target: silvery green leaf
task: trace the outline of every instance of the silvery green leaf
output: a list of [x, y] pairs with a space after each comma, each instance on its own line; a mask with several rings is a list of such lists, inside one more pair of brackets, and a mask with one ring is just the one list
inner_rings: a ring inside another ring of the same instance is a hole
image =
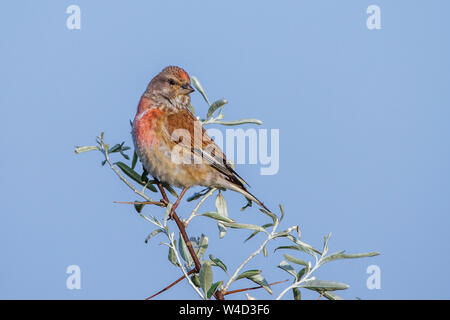
[[323, 292], [323, 296], [330, 300], [343, 300], [343, 298], [336, 294], [332, 292], [326, 291], [327, 292]]
[[208, 246], [208, 237], [203, 234], [202, 234], [200, 239], [198, 243], [198, 249], [196, 252], [197, 258], [198, 256], [199, 261], [201, 261]]
[[226, 104], [228, 103], [228, 101], [224, 99], [220, 99], [212, 103], [209, 109], [208, 110], [206, 117], [206, 121], [207, 120], [213, 115], [216, 110], [222, 107]]
[[268, 251], [265, 245], [263, 248], [263, 253], [264, 257], [267, 257], [268, 255]]
[[123, 147], [124, 142], [121, 143], [123, 144], [117, 144], [112, 147], [109, 149], [109, 153], [114, 153], [119, 151], [120, 150], [121, 150], [122, 145]]
[[226, 272], [227, 272], [227, 268], [225, 264], [218, 258], [216, 258], [212, 255], [210, 253], [209, 258], [211, 259], [212, 263], [212, 265], [218, 266], [219, 267]]
[[303, 242], [299, 240], [298, 241], [297, 245], [299, 249], [300, 250], [313, 255], [316, 253], [321, 254], [321, 252], [317, 250], [310, 245]]
[[[176, 255], [173, 248], [171, 247], [169, 247], [168, 259], [171, 263], [177, 267], [179, 267], [180, 266], [177, 260]], [[176, 240], [174, 240], [175, 246], [176, 244]]]
[[263, 287], [269, 294], [272, 294], [272, 290], [271, 290], [270, 286], [263, 276], [260, 275], [260, 274], [256, 274], [258, 275], [255, 275], [248, 277], [247, 278], [252, 281]]
[[165, 233], [165, 230], [163, 229], [157, 229], [153, 230], [147, 237], [146, 236], [145, 243], [148, 243], [149, 240], [156, 235], [162, 232]]
[[147, 182], [148, 180], [148, 173], [146, 169], [144, 168], [143, 167], [143, 171], [140, 176], [140, 180], [143, 182]]
[[146, 204], [136, 203], [135, 201], [134, 206], [135, 210], [139, 213], [141, 213], [142, 210], [145, 205]]
[[[254, 237], [254, 236], [260, 232], [260, 231], [257, 230], [255, 231], [246, 239], [243, 241], [245, 242], [249, 240]], [[266, 228], [273, 226], [273, 223], [268, 223], [270, 224], [266, 224], [262, 226], [264, 229], [268, 229]]]
[[290, 240], [296, 244], [298, 244], [303, 243], [299, 240], [300, 238], [300, 232], [298, 228], [297, 230], [299, 234], [299, 237], [298, 238], [290, 234], [285, 236], [287, 237], [286, 238]]
[[222, 286], [223, 282], [224, 281], [219, 281], [211, 285], [210, 289], [208, 291], [206, 297], [207, 295], [207, 299], [209, 299], [213, 296], [220, 286]]
[[99, 150], [100, 149], [96, 146], [85, 146], [79, 147], [81, 146], [76, 146], [76, 149], [73, 151], [77, 154], [78, 154], [89, 151], [95, 150]]
[[209, 106], [210, 105], [211, 105], [201, 84], [198, 79], [195, 76], [191, 76], [191, 80], [193, 85], [199, 92], [203, 97]]
[[191, 277], [191, 281], [193, 282], [195, 286], [200, 288], [200, 282], [198, 274], [193, 274]]
[[[219, 191], [215, 201], [215, 205], [217, 210], [217, 213], [223, 216], [228, 218], [228, 211], [226, 201], [221, 192]], [[222, 223], [218, 221], [219, 237], [221, 239], [226, 235], [227, 229]], [[226, 222], [234, 222], [234, 220], [230, 219]]]
[[271, 212], [268, 211], [262, 208], [259, 209], [259, 210], [270, 217], [272, 220], [274, 224], [277, 220], [277, 216]]
[[150, 215], [149, 214], [150, 218], [152, 218], [155, 223], [162, 228], [163, 228], [163, 226], [158, 219], [158, 218], [152, 215]]
[[222, 222], [218, 221], [217, 224], [219, 231], [219, 238], [221, 239], [226, 235], [227, 229], [223, 224]]
[[263, 227], [255, 225], [248, 224], [234, 223], [223, 222], [223, 225], [227, 227], [239, 229], [245, 229], [262, 231], [262, 232], [267, 233], [267, 232]]
[[300, 286], [311, 290], [312, 290], [321, 292], [326, 291], [345, 290], [349, 288], [349, 285], [345, 284], [345, 283], [329, 281], [319, 280], [310, 280], [308, 281], [307, 281], [303, 284]]
[[261, 125], [264, 123], [260, 120], [256, 119], [242, 119], [238, 120], [232, 121], [227, 121], [217, 120], [212, 123], [228, 126], [231, 126], [245, 124], [256, 124]]
[[169, 217], [169, 215], [171, 211], [173, 204], [169, 202], [166, 208], [165, 213], [163, 219], [163, 225], [165, 226], [167, 225], [167, 221]]
[[279, 206], [281, 214], [280, 221], [281, 222], [283, 220], [285, 213], [283, 206], [280, 204]]
[[192, 237], [190, 237], [189, 240], [191, 243], [192, 249], [193, 247], [194, 252], [197, 252], [199, 248], [199, 244], [200, 238]]
[[133, 156], [131, 169], [135, 170], [133, 169], [135, 168], [138, 158], [136, 151], [134, 151]]
[[259, 233], [259, 231], [255, 231], [251, 234], [250, 235], [250, 236], [243, 241], [245, 242], [249, 240], [255, 236], [255, 235]]
[[300, 240], [299, 241], [300, 237], [298, 238], [292, 235], [286, 235], [286, 238], [290, 240], [296, 244], [298, 244]]
[[235, 281], [243, 278], [247, 278], [251, 276], [258, 275], [263, 271], [260, 270], [247, 270], [238, 275]]
[[286, 261], [283, 260], [278, 266], [281, 269], [287, 272], [293, 276], [295, 278], [297, 278], [297, 273], [293, 267]]
[[170, 194], [175, 197], [178, 198], [178, 195], [176, 191], [168, 184], [164, 182], [162, 182], [163, 185], [166, 190], [169, 191]]
[[128, 155], [121, 151], [120, 150], [120, 154], [127, 160], [129, 160], [130, 159]]
[[358, 258], [371, 257], [379, 255], [379, 253], [377, 252], [372, 252], [356, 254], [344, 254], [344, 251], [340, 251], [329, 255], [325, 257], [321, 260], [321, 265], [328, 262], [335, 260], [342, 259], [353, 259]]
[[312, 247], [312, 246], [301, 241], [295, 237], [289, 234], [285, 236], [287, 238], [296, 244], [295, 246], [287, 246], [282, 248], [290, 249], [294, 249], [298, 250], [303, 251], [312, 255], [316, 255], [314, 254], [316, 253], [321, 255], [322, 253], [318, 250]]
[[308, 263], [302, 260], [287, 254], [283, 254], [286, 260], [290, 261], [291, 262], [299, 265], [308, 266]]
[[201, 215], [201, 216], [205, 216], [216, 220], [221, 221], [228, 223], [232, 223], [235, 221], [231, 219], [216, 212], [206, 212], [202, 214]]
[[114, 164], [124, 173], [130, 178], [141, 185], [145, 187], [153, 192], [157, 192], [156, 188], [151, 184], [146, 181], [143, 180], [141, 175], [140, 175], [135, 171], [129, 167], [124, 163], [119, 161]]
[[190, 202], [194, 200], [196, 200], [207, 194], [211, 189], [212, 188], [206, 188], [198, 192], [197, 192], [193, 194], [189, 197], [187, 199], [188, 202]]
[[293, 230], [297, 230], [298, 232], [298, 226], [293, 226], [285, 230], [275, 233], [272, 237], [272, 238], [283, 237], [294, 238], [291, 234], [291, 233]]
[[215, 205], [218, 213], [223, 216], [228, 217], [228, 211], [226, 201], [221, 192], [219, 191], [215, 201]]
[[306, 253], [310, 254], [314, 256], [316, 254], [316, 250], [310, 246], [305, 244], [299, 245], [301, 244], [297, 244], [297, 245], [286, 246], [282, 246], [278, 247], [274, 250], [274, 252], [280, 249], [288, 249], [302, 251]]
[[297, 288], [294, 288], [292, 289], [294, 298], [294, 300], [301, 300], [301, 293], [299, 289], [300, 288], [295, 287]]
[[202, 266], [199, 274], [200, 286], [204, 293], [205, 293], [205, 298], [207, 294], [212, 285], [213, 278], [213, 274], [210, 262], [206, 261]]
[[192, 258], [190, 254], [186, 244], [182, 236], [181, 237], [181, 233], [179, 233], [179, 241], [178, 239], [179, 244], [179, 246], [178, 244], [180, 254], [183, 260], [186, 262], [187, 266], [191, 266], [194, 263]]
[[329, 236], [324, 236], [323, 252], [322, 254], [325, 255], [328, 251], [328, 242], [331, 236], [331, 232], [327, 235]]
[[300, 281], [300, 280], [305, 274], [306, 273], [309, 271], [310, 267], [309, 265], [304, 268], [300, 269], [296, 276], [296, 281]]
[[247, 201], [246, 205], [241, 208], [240, 210], [243, 211], [247, 208], [252, 206], [252, 201], [248, 199], [246, 199]]

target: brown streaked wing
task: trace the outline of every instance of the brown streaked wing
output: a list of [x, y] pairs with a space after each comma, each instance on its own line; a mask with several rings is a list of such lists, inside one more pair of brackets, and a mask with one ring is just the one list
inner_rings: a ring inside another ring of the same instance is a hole
[[[171, 137], [174, 131], [178, 129], [183, 129], [187, 131], [191, 137], [191, 141], [178, 141], [178, 144], [188, 149], [193, 153], [201, 157], [211, 165], [215, 169], [223, 174], [232, 182], [245, 189], [243, 183], [247, 184], [244, 179], [239, 176], [235, 171], [227, 162], [226, 156], [213, 140], [209, 136], [206, 132], [206, 130], [196, 118], [192, 114], [189, 110], [183, 110], [167, 115], [167, 132], [169, 140], [173, 141]], [[195, 143], [195, 132], [195, 126], [201, 129], [201, 143]], [[201, 145], [201, 149], [197, 147]]]

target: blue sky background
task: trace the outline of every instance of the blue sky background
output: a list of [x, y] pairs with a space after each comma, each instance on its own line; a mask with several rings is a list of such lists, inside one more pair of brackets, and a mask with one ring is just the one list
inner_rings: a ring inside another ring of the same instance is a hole
[[[285, 227], [299, 223], [304, 241], [321, 248], [323, 235], [333, 232], [329, 250], [354, 252], [379, 251], [382, 255], [370, 259], [337, 261], [321, 268], [316, 277], [349, 283], [351, 289], [338, 293], [346, 299], [448, 299], [449, 270], [450, 157], [449, 62], [450, 50], [447, 17], [450, 7], [449, 1], [246, 1], [171, 1], [166, 3], [153, 1], [7, 1], [0, 12], [0, 89], [1, 142], [0, 199], [0, 299], [142, 299], [161, 289], [181, 274], [167, 259], [167, 248], [158, 244], [162, 237], [145, 244], [144, 240], [154, 227], [136, 215], [132, 207], [112, 203], [137, 199], [107, 167], [100, 167], [101, 153], [73, 154], [74, 145], [91, 145], [102, 130], [108, 143], [125, 142], [131, 146], [129, 119], [133, 119], [139, 97], [150, 79], [166, 65], [179, 65], [200, 79], [211, 100], [228, 98], [225, 114], [228, 120], [251, 117], [263, 119], [262, 129], [280, 128], [280, 170], [276, 176], [260, 176], [259, 165], [240, 165], [238, 170], [252, 186], [251, 191], [273, 209], [281, 202], [286, 209]], [[243, 245], [248, 231], [232, 230], [220, 241], [214, 220], [198, 218], [187, 228], [190, 235], [208, 234], [211, 243], [207, 252], [221, 258], [232, 271], [262, 240], [262, 235]], [[241, 222], [264, 224], [267, 220], [255, 209], [239, 212], [244, 200], [239, 195], [225, 192], [231, 217]], [[270, 258], [258, 257], [248, 268], [263, 266], [263, 275], [271, 282], [290, 278], [276, 266], [284, 258], [270, 246]], [[66, 267], [73, 264], [81, 266], [82, 290], [66, 289]], [[366, 8], [372, 4], [380, 5], [382, 29], [371, 31], [366, 28]], [[66, 8], [73, 3], [81, 7], [81, 30], [66, 29]], [[197, 298], [185, 281], [159, 297], [163, 299]], [[374, 263], [381, 268], [381, 290], [368, 290], [366, 268]], [[197, 111], [204, 115], [207, 107], [198, 93], [192, 95]], [[177, 213], [185, 218], [194, 205], [183, 203]], [[251, 293], [259, 299], [272, 299], [263, 289]], [[232, 289], [254, 285], [242, 279]], [[153, 208], [149, 212], [162, 217], [163, 209]], [[217, 271], [214, 279], [224, 279], [224, 274]], [[214, 209], [212, 199], [203, 210]], [[317, 298], [317, 294], [304, 293], [305, 298]], [[278, 294], [283, 286], [276, 286], [273, 291]], [[246, 298], [241, 293], [233, 298]]]

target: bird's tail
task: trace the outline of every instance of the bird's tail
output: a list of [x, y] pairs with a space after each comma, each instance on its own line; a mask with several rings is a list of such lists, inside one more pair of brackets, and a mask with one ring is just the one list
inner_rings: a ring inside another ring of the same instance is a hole
[[248, 191], [244, 188], [235, 184], [230, 183], [227, 187], [229, 189], [237, 192], [240, 193], [246, 197], [247, 199], [252, 201], [258, 204], [259, 206], [268, 211], [271, 212], [263, 203]]

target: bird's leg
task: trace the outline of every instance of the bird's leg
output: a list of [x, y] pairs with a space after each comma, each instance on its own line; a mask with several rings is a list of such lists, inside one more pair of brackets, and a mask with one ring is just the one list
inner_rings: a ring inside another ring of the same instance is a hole
[[181, 201], [182, 198], [186, 192], [189, 188], [190, 187], [185, 187], [181, 192], [178, 198], [174, 204], [173, 205], [171, 209], [171, 211], [169, 215], [170, 219], [171, 217], [172, 219], [175, 212], [175, 211]]
[[[184, 188], [176, 201], [173, 205], [170, 213], [169, 218], [173, 219], [177, 225], [180, 232], [191, 256], [194, 261], [195, 267], [195, 273], [199, 273], [201, 268], [201, 264], [199, 260], [187, 235], [185, 228], [185, 226], [176, 213], [175, 210], [179, 204], [182, 198], [188, 189], [189, 188]], [[162, 202], [166, 203], [166, 207], [169, 202], [167, 195], [162, 184], [159, 180], [155, 178], [155, 180], [163, 198], [161, 201]]]
[[154, 179], [156, 182], [158, 188], [163, 198], [159, 201], [162, 202], [167, 208], [167, 206], [169, 203], [169, 201], [166, 193], [162, 184], [158, 179], [154, 178]]

